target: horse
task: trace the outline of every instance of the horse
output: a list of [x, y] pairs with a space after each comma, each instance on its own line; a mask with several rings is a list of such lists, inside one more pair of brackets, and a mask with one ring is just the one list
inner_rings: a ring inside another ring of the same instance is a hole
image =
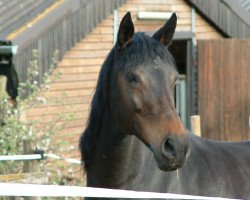
[[87, 187], [94, 187], [168, 193], [235, 198], [250, 198], [250, 142], [224, 142], [208, 140], [194, 135], [183, 126], [176, 111], [174, 103], [174, 87], [178, 74], [174, 60], [167, 48], [173, 37], [177, 22], [177, 18], [174, 12], [171, 17], [152, 37], [140, 32], [136, 33], [129, 11], [122, 19], [119, 27], [116, 43], [108, 55], [101, 68], [95, 92], [91, 104], [91, 108], [86, 128], [80, 138], [79, 142], [82, 164], [87, 176]]

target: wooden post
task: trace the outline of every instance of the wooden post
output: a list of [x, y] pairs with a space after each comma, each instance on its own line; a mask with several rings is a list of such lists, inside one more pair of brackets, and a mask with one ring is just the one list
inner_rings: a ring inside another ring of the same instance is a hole
[[196, 135], [201, 137], [201, 128], [200, 121], [200, 117], [199, 115], [195, 115], [190, 117], [191, 132], [192, 132]]
[[7, 80], [6, 76], [4, 76], [0, 75], [0, 99], [2, 99], [3, 98], [5, 93]]
[[[29, 161], [23, 161], [23, 172], [25, 173], [40, 172], [39, 163], [40, 162], [36, 160], [33, 160]], [[23, 140], [23, 155], [32, 154], [34, 154], [33, 140], [29, 139], [25, 140]], [[37, 197], [24, 197], [25, 200], [38, 200], [41, 198]]]
[[[23, 166], [23, 171], [24, 173], [35, 172], [40, 172], [39, 163], [40, 162], [36, 160], [33, 160], [29, 161], [24, 161]], [[26, 155], [30, 154], [34, 154], [34, 149], [31, 138], [23, 141], [23, 154]]]
[[0, 103], [1, 101], [0, 106], [0, 125], [1, 127], [4, 123], [4, 110], [3, 112], [4, 108], [2, 102], [5, 95], [6, 86], [7, 82], [7, 80], [6, 76], [0, 75]]

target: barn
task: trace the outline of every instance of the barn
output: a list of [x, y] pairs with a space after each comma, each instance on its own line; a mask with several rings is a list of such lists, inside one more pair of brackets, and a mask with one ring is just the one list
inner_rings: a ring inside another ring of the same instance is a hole
[[18, 52], [13, 58], [20, 81], [24, 81], [27, 77], [27, 67], [32, 59], [32, 50], [37, 49], [39, 53], [37, 60], [39, 64], [39, 74], [38, 81], [42, 83], [42, 75], [49, 70], [50, 63], [53, 58], [53, 54], [57, 49], [59, 61], [51, 76], [60, 75], [42, 95], [47, 98], [60, 97], [64, 100], [63, 105], [52, 104], [48, 106], [40, 105], [28, 110], [25, 114], [25, 120], [31, 121], [39, 119], [40, 124], [49, 123], [57, 113], [74, 113], [74, 118], [66, 123], [64, 119], [55, 122], [55, 126], [64, 123], [64, 127], [56, 136], [56, 141], [68, 141], [62, 147], [58, 153], [63, 156], [79, 159], [78, 144], [79, 136], [83, 131], [88, 117], [90, 102], [95, 88], [99, 70], [106, 56], [115, 43], [119, 22], [126, 12], [130, 11], [137, 31], [151, 35], [164, 24], [167, 18], [172, 12], [176, 12], [178, 18], [177, 29], [169, 49], [175, 58], [178, 70], [180, 74], [175, 89], [176, 108], [184, 125], [190, 129], [189, 117], [198, 113], [201, 117], [202, 136], [213, 139], [234, 141], [250, 139], [250, 70], [249, 66], [250, 60], [250, 17], [249, 0], [234, 1], [230, 0], [207, 1], [193, 0], [170, 0], [166, 1], [158, 0], [58, 0], [41, 1], [29, 0], [21, 1], [16, 0], [7, 2], [1, 7], [0, 14], [2, 20], [0, 28], [0, 40], [8, 40], [18, 46]]

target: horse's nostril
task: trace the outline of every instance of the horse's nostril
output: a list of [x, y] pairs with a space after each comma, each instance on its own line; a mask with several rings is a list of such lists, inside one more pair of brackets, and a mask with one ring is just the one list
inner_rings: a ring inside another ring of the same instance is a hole
[[167, 140], [163, 143], [162, 148], [162, 152], [164, 155], [165, 156], [169, 159], [171, 160], [174, 159], [175, 155], [175, 150], [173, 142], [173, 140], [169, 138], [170, 139], [165, 139]]

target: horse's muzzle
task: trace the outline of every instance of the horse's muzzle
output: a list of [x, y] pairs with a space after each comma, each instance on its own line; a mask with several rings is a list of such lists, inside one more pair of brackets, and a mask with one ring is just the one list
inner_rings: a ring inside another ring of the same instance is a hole
[[188, 133], [187, 136], [182, 136], [171, 134], [173, 135], [168, 136], [163, 140], [161, 145], [160, 147], [160, 151], [158, 151], [158, 156], [156, 153], [156, 158], [160, 169], [166, 171], [172, 171], [182, 167], [185, 163], [188, 156], [189, 148], [189, 144]]

